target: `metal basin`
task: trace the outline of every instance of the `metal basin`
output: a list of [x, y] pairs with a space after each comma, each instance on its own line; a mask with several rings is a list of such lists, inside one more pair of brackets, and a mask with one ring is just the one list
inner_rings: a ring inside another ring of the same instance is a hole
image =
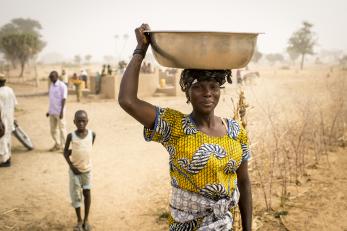
[[148, 31], [150, 37], [152, 50], [156, 60], [161, 65], [166, 67], [190, 69], [233, 69], [245, 67], [249, 62], [255, 50], [257, 37], [259, 33], [243, 33], [221, 32], [202, 32], [180, 31]]

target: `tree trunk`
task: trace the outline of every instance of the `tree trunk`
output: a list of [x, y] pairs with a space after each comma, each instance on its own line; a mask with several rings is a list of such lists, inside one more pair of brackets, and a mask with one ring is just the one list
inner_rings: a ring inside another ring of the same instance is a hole
[[300, 69], [303, 70], [304, 63], [304, 59], [305, 55], [303, 52], [301, 62]]
[[34, 63], [35, 77], [35, 83], [37, 89], [39, 86], [39, 79], [37, 69], [36, 61], [34, 59]]
[[17, 68], [16, 61], [15, 59], [10, 59], [10, 63], [11, 63], [13, 69], [16, 69]]
[[24, 70], [25, 64], [25, 62], [21, 61], [20, 65], [21, 71], [19, 77], [23, 77]]

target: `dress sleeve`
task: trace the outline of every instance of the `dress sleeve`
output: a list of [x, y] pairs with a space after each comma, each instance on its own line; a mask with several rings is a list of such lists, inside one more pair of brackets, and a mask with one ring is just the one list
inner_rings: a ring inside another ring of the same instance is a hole
[[251, 156], [250, 148], [249, 145], [249, 141], [248, 137], [247, 132], [243, 127], [240, 127], [240, 131], [239, 136], [238, 138], [241, 144], [242, 152], [242, 161], [246, 161], [250, 160]]
[[144, 137], [146, 141], [154, 141], [160, 143], [166, 143], [170, 140], [172, 135], [172, 131], [180, 114], [180, 112], [173, 110], [169, 108], [164, 108], [156, 107], [156, 116], [155, 120], [154, 127], [151, 129], [144, 127]]

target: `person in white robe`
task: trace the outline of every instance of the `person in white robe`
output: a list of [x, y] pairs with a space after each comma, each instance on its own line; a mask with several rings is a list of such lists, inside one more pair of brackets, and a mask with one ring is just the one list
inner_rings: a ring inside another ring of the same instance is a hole
[[5, 86], [6, 80], [5, 76], [0, 73], [0, 107], [1, 119], [4, 125], [5, 129], [5, 134], [0, 139], [0, 167], [9, 167], [11, 164], [11, 135], [14, 129], [15, 129], [14, 124], [14, 113], [17, 102], [15, 95], [13, 91], [9, 86]]

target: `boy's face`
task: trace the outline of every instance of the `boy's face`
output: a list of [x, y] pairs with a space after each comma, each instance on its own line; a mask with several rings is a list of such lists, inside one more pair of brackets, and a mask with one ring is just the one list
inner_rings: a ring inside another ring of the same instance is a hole
[[88, 123], [88, 117], [86, 113], [79, 113], [75, 116], [74, 121], [74, 123], [76, 126], [78, 130], [79, 131], [83, 131], [85, 130]]

